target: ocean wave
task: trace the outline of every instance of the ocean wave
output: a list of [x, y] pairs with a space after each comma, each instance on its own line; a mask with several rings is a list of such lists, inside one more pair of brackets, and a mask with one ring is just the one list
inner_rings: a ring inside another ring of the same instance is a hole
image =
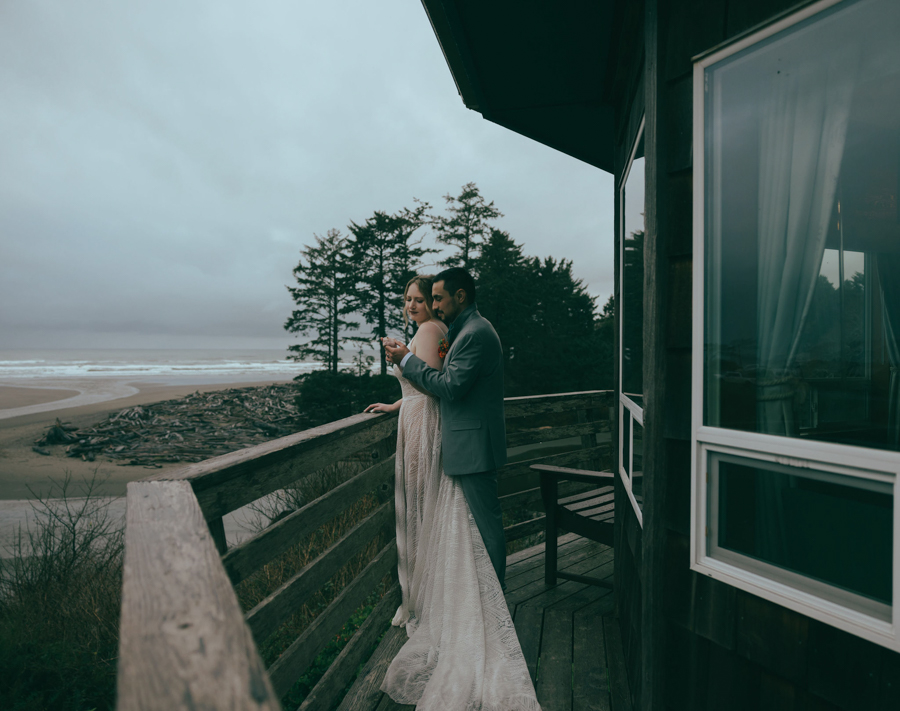
[[167, 376], [180, 377], [194, 375], [210, 376], [219, 375], [237, 376], [242, 375], [290, 375], [317, 369], [322, 366], [314, 363], [272, 362], [253, 363], [249, 362], [200, 363], [176, 364], [168, 363], [136, 364], [56, 363], [28, 364], [5, 361], [0, 363], [0, 379], [75, 378], [108, 377], [162, 377]]

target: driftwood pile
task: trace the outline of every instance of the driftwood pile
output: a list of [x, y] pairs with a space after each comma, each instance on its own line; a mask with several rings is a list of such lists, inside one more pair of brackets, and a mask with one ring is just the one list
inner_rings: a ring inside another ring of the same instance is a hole
[[295, 403], [296, 386], [292, 383], [255, 387], [235, 388], [205, 393], [197, 392], [183, 398], [127, 408], [90, 427], [76, 429], [57, 420], [35, 444], [34, 450], [49, 454], [48, 445], [66, 444], [66, 455], [92, 461], [101, 455], [122, 465], [158, 466], [162, 463], [195, 462], [250, 446], [297, 431], [298, 413]]

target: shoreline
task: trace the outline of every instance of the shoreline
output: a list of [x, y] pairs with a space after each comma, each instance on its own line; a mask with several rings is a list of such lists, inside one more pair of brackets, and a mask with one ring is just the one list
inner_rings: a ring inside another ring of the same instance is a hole
[[49, 403], [60, 403], [79, 395], [82, 391], [75, 389], [69, 389], [55, 388], [51, 386], [17, 386], [0, 384], [0, 412], [7, 410], [16, 410], [37, 405], [45, 405]]
[[260, 381], [181, 384], [134, 382], [126, 384], [136, 391], [132, 394], [110, 400], [17, 415], [0, 419], [0, 500], [34, 499], [36, 495], [45, 495], [50, 489], [51, 480], [61, 480], [67, 471], [71, 473], [74, 484], [91, 478], [96, 471], [99, 480], [104, 482], [96, 488], [98, 493], [105, 496], [123, 496], [128, 482], [143, 478], [153, 472], [169, 471], [185, 467], [183, 463], [162, 464], [162, 468], [135, 466], [122, 466], [114, 462], [101, 460], [86, 462], [76, 458], [66, 457], [62, 446], [55, 448], [49, 457], [32, 451], [33, 444], [57, 418], [78, 427], [86, 427], [101, 420], [109, 414], [130, 407], [183, 397], [196, 392], [205, 392], [290, 382], [290, 378]]

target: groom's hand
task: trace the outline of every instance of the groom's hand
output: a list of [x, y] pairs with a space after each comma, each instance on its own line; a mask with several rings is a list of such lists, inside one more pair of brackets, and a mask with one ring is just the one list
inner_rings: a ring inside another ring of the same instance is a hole
[[394, 340], [395, 339], [386, 338], [383, 342], [385, 351], [389, 359], [395, 364], [399, 364], [407, 353], [409, 353], [409, 349], [405, 345]]

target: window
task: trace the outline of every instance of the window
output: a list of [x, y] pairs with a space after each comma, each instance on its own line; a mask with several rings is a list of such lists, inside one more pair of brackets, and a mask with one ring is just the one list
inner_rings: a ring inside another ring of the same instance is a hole
[[900, 464], [900, 221], [897, 202], [900, 165], [900, 4], [892, 0], [824, 0], [695, 63], [694, 266], [692, 568], [894, 649], [900, 650], [900, 508], [896, 489]]
[[619, 452], [619, 472], [637, 518], [642, 526], [642, 509], [643, 359], [643, 291], [644, 265], [644, 146], [642, 121], [629, 163], [622, 178], [619, 194], [620, 204], [620, 236], [619, 253], [620, 285], [620, 349]]

